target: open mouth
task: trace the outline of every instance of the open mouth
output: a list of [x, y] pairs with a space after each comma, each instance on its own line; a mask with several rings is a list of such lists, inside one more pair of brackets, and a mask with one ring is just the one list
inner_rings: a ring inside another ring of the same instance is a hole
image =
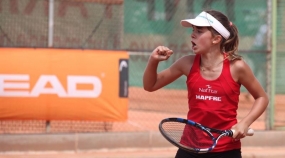
[[196, 43], [192, 41], [191, 40], [192, 46], [193, 49], [196, 45]]

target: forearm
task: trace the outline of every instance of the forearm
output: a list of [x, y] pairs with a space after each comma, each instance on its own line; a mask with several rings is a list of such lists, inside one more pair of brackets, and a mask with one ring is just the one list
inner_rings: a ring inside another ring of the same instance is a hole
[[158, 63], [160, 62], [150, 59], [152, 58], [150, 58], [147, 65], [145, 70], [144, 72], [143, 79], [143, 83], [144, 89], [148, 91], [152, 91], [152, 88], [155, 84], [157, 80], [157, 71]]
[[254, 103], [250, 111], [247, 116], [243, 118], [240, 122], [241, 123], [242, 123], [249, 127], [255, 120], [259, 118], [266, 109], [268, 105], [268, 97], [266, 96], [258, 98], [257, 98]]

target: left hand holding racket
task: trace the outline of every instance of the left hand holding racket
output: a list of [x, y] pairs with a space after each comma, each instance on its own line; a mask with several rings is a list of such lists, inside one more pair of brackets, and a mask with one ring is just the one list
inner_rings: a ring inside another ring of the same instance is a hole
[[238, 128], [237, 125], [234, 125], [231, 130], [232, 130], [233, 133], [232, 138], [235, 138], [233, 139], [237, 140], [241, 139], [247, 136], [252, 136], [254, 133], [253, 129], [249, 129], [251, 128], [247, 129], [246, 127], [245, 131], [241, 129], [245, 129], [243, 128]]

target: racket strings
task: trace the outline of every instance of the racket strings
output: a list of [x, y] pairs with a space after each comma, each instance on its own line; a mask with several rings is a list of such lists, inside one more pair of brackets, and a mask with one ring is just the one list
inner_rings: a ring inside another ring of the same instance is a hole
[[206, 148], [210, 148], [212, 146], [214, 142], [211, 136], [204, 131], [199, 128], [187, 124], [175, 122], [165, 122], [162, 126], [169, 138], [174, 139], [171, 141], [173, 141], [178, 144], [185, 147], [186, 148], [191, 148], [189, 149], [195, 148], [202, 149]]

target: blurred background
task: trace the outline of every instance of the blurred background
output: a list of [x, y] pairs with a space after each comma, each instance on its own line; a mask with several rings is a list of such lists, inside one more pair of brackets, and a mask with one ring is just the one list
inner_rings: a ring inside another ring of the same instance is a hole
[[[128, 99], [127, 120], [123, 121], [86, 120], [79, 118], [75, 120], [46, 120], [32, 119], [14, 120], [4, 119], [0, 120], [0, 135], [10, 134], [85, 133], [120, 132], [157, 131], [160, 120], [166, 117], [186, 117], [188, 109], [186, 88], [185, 83], [187, 77], [182, 77], [166, 87], [158, 91], [150, 93], [143, 90], [142, 85], [142, 75], [150, 54], [154, 48], [160, 45], [166, 46], [174, 51], [174, 55], [167, 61], [159, 63], [159, 71], [171, 65], [174, 61], [183, 56], [191, 53], [190, 30], [180, 26], [180, 19], [193, 18], [203, 10], [214, 9], [225, 13], [229, 18], [239, 29], [240, 44], [238, 53], [243, 56], [270, 97], [270, 105], [267, 110], [252, 126], [257, 130], [283, 130], [285, 126], [285, 69], [285, 44], [285, 15], [285, 0], [279, 0], [168, 0], [0, 0], [0, 47], [7, 48], [32, 48], [39, 49], [43, 48], [52, 49], [94, 50], [121, 51], [126, 51], [129, 56], [128, 62], [129, 66], [128, 73]], [[238, 112], [238, 119], [244, 117], [251, 108], [254, 99], [247, 93], [246, 89], [242, 87]], [[1, 74], [5, 68], [1, 67]]]

